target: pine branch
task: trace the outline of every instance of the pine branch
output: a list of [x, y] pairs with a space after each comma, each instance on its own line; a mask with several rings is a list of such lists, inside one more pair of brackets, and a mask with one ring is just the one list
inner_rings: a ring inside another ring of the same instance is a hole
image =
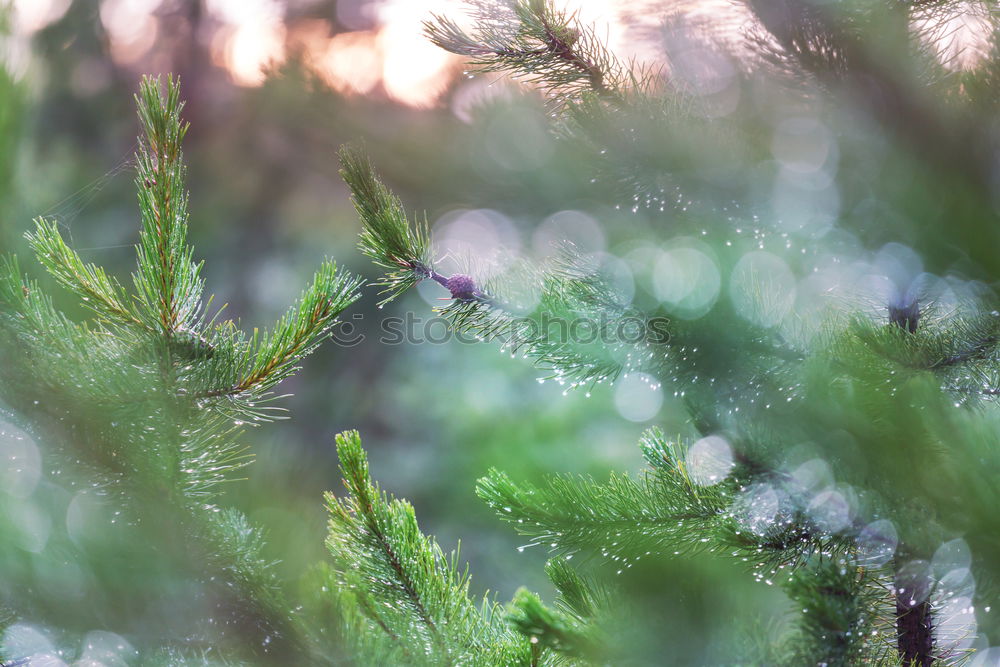
[[35, 233], [25, 234], [37, 259], [61, 285], [81, 297], [85, 305], [93, 311], [108, 325], [131, 324], [145, 329], [146, 325], [134, 312], [127, 293], [117, 280], [107, 275], [102, 268], [91, 263], [84, 263], [77, 253], [65, 243], [54, 221], [37, 219]]
[[[0, 157], [0, 205], [5, 207], [14, 185], [18, 162], [16, 158], [26, 114], [28, 94], [26, 82], [15, 74], [9, 62], [0, 68]], [[11, 19], [12, 13], [9, 4], [0, 9], [0, 38], [11, 39]]]
[[186, 429], [185, 435], [179, 443], [180, 457], [180, 468], [185, 472], [183, 492], [186, 497], [206, 501], [220, 495], [220, 485], [234, 481], [233, 474], [253, 463], [253, 456], [248, 447], [237, 439], [242, 430], [227, 413], [221, 412], [205, 419], [197, 428]]
[[533, 665], [531, 646], [527, 639], [514, 634], [496, 613], [495, 603], [485, 599], [478, 610], [468, 596], [469, 576], [457, 568], [458, 552], [447, 558], [433, 539], [420, 533], [412, 507], [383, 493], [370, 479], [367, 458], [362, 450], [358, 433], [353, 431], [337, 435], [337, 449], [348, 497], [339, 498], [327, 493], [327, 507], [330, 513], [330, 532], [327, 542], [342, 586], [346, 586], [372, 624], [369, 631], [386, 635], [393, 641], [402, 643], [405, 654], [412, 660], [435, 665], [481, 664], [486, 665]]
[[312, 284], [277, 323], [272, 331], [260, 333], [255, 329], [249, 348], [252, 359], [242, 379], [227, 392], [231, 394], [238, 394], [251, 391], [258, 394], [266, 391], [296, 371], [296, 363], [309, 354], [329, 335], [338, 315], [357, 299], [360, 280], [347, 274], [338, 273], [336, 263], [327, 260], [316, 273]]
[[717, 486], [696, 490], [681, 465], [672, 465], [649, 471], [638, 480], [622, 474], [612, 473], [607, 483], [601, 484], [588, 477], [555, 476], [548, 479], [543, 487], [516, 483], [495, 468], [477, 482], [477, 494], [505, 520], [513, 524], [519, 534], [530, 536], [532, 545], [544, 544], [560, 554], [571, 554], [582, 551], [600, 554], [625, 566], [645, 553], [676, 554], [683, 550], [690, 552], [720, 550], [726, 546], [721, 539], [711, 539], [706, 536], [725, 534], [726, 511], [731, 501], [730, 492]]
[[592, 620], [600, 614], [601, 610], [611, 607], [612, 593], [602, 585], [592, 579], [583, 576], [571, 567], [566, 559], [557, 557], [548, 561], [545, 566], [545, 572], [559, 594], [558, 605], [565, 611], [581, 621]]
[[897, 578], [894, 583], [895, 597], [895, 612], [896, 622], [895, 626], [897, 651], [903, 663], [911, 667], [931, 667], [936, 660], [934, 634], [935, 623], [933, 610], [930, 600], [916, 598], [912, 589], [913, 581], [906, 577], [899, 577], [897, 572]]
[[587, 661], [601, 653], [604, 645], [604, 638], [592, 636], [594, 629], [583, 627], [568, 615], [545, 606], [537, 595], [522, 588], [516, 592], [507, 615], [508, 621], [522, 634], [534, 640], [536, 644], [567, 657]]
[[199, 276], [201, 265], [193, 262], [191, 248], [186, 244], [187, 228], [187, 194], [184, 190], [185, 168], [181, 148], [188, 126], [179, 119], [183, 104], [180, 99], [180, 81], [168, 76], [165, 97], [160, 78], [143, 78], [136, 100], [139, 118], [146, 135], [139, 140], [136, 183], [142, 215], [142, 231], [137, 249], [138, 269], [133, 276], [144, 321], [168, 336], [179, 330], [191, 329], [198, 317], [203, 283]]
[[22, 340], [42, 341], [46, 348], [62, 353], [78, 349], [76, 343], [87, 331], [71, 321], [54, 308], [50, 297], [44, 293], [36, 282], [23, 277], [17, 258], [13, 255], [0, 256], [0, 313], [5, 330]]
[[[354, 149], [341, 150], [342, 171], [363, 224], [359, 247], [380, 266], [390, 269], [379, 283], [388, 294], [381, 306], [422, 280], [432, 279], [450, 291], [453, 300], [440, 311], [455, 331], [470, 334], [482, 340], [501, 340], [503, 350], [535, 359], [535, 364], [552, 372], [553, 376], [574, 386], [614, 380], [623, 372], [658, 370], [668, 362], [664, 346], [670, 341], [667, 318], [647, 315], [624, 304], [620, 295], [599, 267], [582, 256], [568, 241], [548, 264], [539, 268], [522, 261], [506, 271], [506, 277], [477, 281], [472, 257], [466, 272], [446, 277], [436, 272], [430, 255], [428, 231], [424, 225], [411, 227], [402, 211], [402, 204], [379, 179], [367, 157]], [[539, 300], [537, 306], [527, 313], [521, 301]]]
[[[550, 377], [574, 387], [614, 381], [621, 375], [636, 372], [658, 373], [669, 365], [671, 334], [668, 318], [648, 314], [627, 305], [599, 266], [586, 260], [570, 243], [554, 259], [538, 267], [522, 262], [508, 269], [503, 276], [485, 280], [478, 289], [481, 298], [455, 299], [439, 311], [455, 331], [489, 342], [499, 342], [502, 351], [532, 359], [535, 365], [551, 373]], [[522, 303], [537, 301], [533, 308], [526, 310]]]
[[908, 75], [909, 44], [916, 42], [910, 31], [911, 11], [907, 3], [860, 3], [856, 5], [821, 5], [800, 0], [773, 2], [746, 0], [747, 4], [770, 34], [799, 66], [836, 91], [845, 84], [852, 97], [891, 133], [898, 134], [927, 162], [939, 166], [943, 173], [960, 173], [977, 189], [991, 189], [991, 170], [986, 155], [978, 148], [985, 138], [975, 136], [977, 124], [968, 119], [947, 117], [938, 110], [921, 83]]
[[[934, 621], [930, 600], [921, 598], [919, 592], [924, 582], [914, 580], [914, 575], [905, 571], [906, 562], [902, 556], [908, 549], [904, 544], [896, 548], [904, 553], [896, 553], [893, 587], [895, 602], [895, 626], [898, 654], [903, 663], [912, 667], [930, 667], [935, 660], [933, 630]], [[915, 301], [906, 309], [917, 315], [904, 321], [890, 317], [890, 329], [898, 331], [905, 339], [917, 333], [917, 323], [919, 319], [920, 305]]]
[[435, 276], [430, 255], [429, 233], [426, 222], [411, 227], [399, 200], [379, 179], [368, 157], [361, 150], [344, 146], [340, 152], [341, 174], [352, 193], [352, 199], [364, 226], [359, 243], [360, 250], [377, 264], [391, 270], [378, 285], [383, 286], [382, 294], [388, 294], [379, 305], [389, 302], [424, 278]]
[[[793, 485], [780, 493], [790, 502], [765, 525], [757, 525], [746, 513], [745, 503], [753, 503], [752, 487], [758, 483], [783, 488], [782, 474], [765, 469], [756, 470], [746, 461], [722, 478], [709, 480], [705, 474], [715, 464], [691, 453], [692, 448], [668, 441], [658, 429], [647, 430], [640, 445], [651, 467], [638, 479], [613, 472], [607, 483], [599, 483], [588, 477], [552, 476], [542, 485], [516, 484], [506, 475], [494, 469], [477, 483], [477, 493], [501, 518], [513, 524], [518, 533], [533, 538], [528, 546], [543, 545], [560, 554], [595, 553], [623, 568], [651, 554], [672, 555], [708, 552], [740, 558], [750, 564], [757, 580], [773, 579], [780, 570], [797, 568], [814, 553], [848, 554], [853, 547], [853, 525], [831, 535], [813, 523], [806, 506], [811, 498], [795, 491]], [[693, 473], [691, 465], [701, 466]]]
[[622, 650], [626, 644], [619, 630], [627, 626], [629, 613], [619, 599], [612, 602], [612, 594], [596, 581], [582, 576], [570, 567], [566, 559], [556, 558], [546, 562], [545, 571], [560, 594], [555, 608], [546, 607], [538, 596], [524, 589], [517, 591], [508, 614], [508, 620], [523, 634], [537, 639], [538, 645], [548, 648], [562, 656], [580, 661], [585, 665], [614, 664], [624, 659], [628, 652]]
[[[156, 79], [144, 79], [137, 101], [146, 136], [137, 159], [142, 227], [133, 297], [101, 268], [84, 262], [66, 245], [54, 223], [40, 219], [29, 239], [41, 263], [97, 314], [97, 325], [75, 324], [58, 311], [35, 283], [23, 279], [15, 258], [0, 262], [0, 397], [14, 405], [53, 446], [45, 455], [65, 459], [64, 476], [81, 475], [87, 488], [99, 485], [104, 502], [113, 503], [135, 542], [135, 559], [152, 558], [145, 545], [149, 545], [168, 571], [150, 573], [145, 583], [153, 592], [175, 574], [198, 584], [197, 591], [212, 602], [212, 616], [228, 629], [222, 634], [210, 623], [186, 640], [190, 652], [164, 651], [175, 663], [197, 653], [197, 641], [213, 641], [215, 652], [265, 656], [277, 662], [304, 664], [300, 629], [280, 589], [271, 562], [262, 556], [262, 536], [240, 513], [213, 506], [223, 484], [251, 461], [246, 447], [238, 442], [248, 417], [262, 418], [261, 399], [327, 336], [336, 316], [357, 298], [359, 281], [327, 262], [321, 266], [310, 287], [270, 332], [257, 333], [249, 340], [230, 321], [216, 325], [202, 316], [202, 282], [186, 241], [187, 216], [180, 143], [184, 134], [177, 81], [168, 78], [165, 96]], [[145, 588], [129, 592], [138, 606], [146, 606]], [[99, 606], [98, 611], [112, 624], [120, 612]], [[29, 583], [17, 589], [30, 599]]]
[[911, 314], [902, 318], [890, 308], [888, 327], [863, 317], [854, 317], [849, 324], [851, 334], [874, 352], [906, 368], [933, 371], [945, 376], [960, 369], [965, 371], [980, 363], [989, 363], [1000, 346], [1000, 316], [989, 314], [986, 302], [965, 302], [950, 312], [941, 314], [931, 305], [922, 307], [915, 302], [910, 306]]
[[342, 168], [340, 173], [351, 191], [353, 202], [362, 222], [362, 230], [359, 240], [359, 249], [378, 265], [389, 270], [378, 284], [386, 288], [380, 293], [389, 295], [379, 303], [381, 307], [424, 279], [430, 278], [451, 291], [453, 296], [461, 301], [489, 302], [489, 297], [479, 290], [469, 276], [457, 275], [448, 278], [436, 272], [430, 246], [429, 230], [426, 221], [411, 226], [404, 213], [401, 201], [382, 182], [367, 155], [360, 149], [344, 146], [339, 153]]
[[469, 64], [484, 72], [506, 72], [539, 86], [549, 94], [561, 100], [568, 100], [590, 91], [605, 100], [618, 104], [623, 104], [624, 88], [629, 81], [636, 82], [612, 54], [603, 46], [591, 27], [581, 25], [574, 15], [555, 9], [547, 0], [471, 0], [470, 4], [474, 25], [471, 34], [465, 31], [449, 18], [435, 15], [432, 21], [425, 22], [425, 32], [432, 42], [445, 50], [472, 58]]
[[[880, 582], [874, 581], [846, 561], [837, 562], [828, 558], [818, 557], [795, 573], [784, 587], [795, 604], [798, 630], [794, 649], [803, 663], [827, 664], [833, 667], [845, 667], [858, 664], [885, 664], [889, 656], [871, 630], [876, 625], [874, 612], [882, 606], [880, 599], [885, 597]], [[878, 662], [862, 662], [873, 659]]]
[[314, 650], [317, 664], [356, 665], [368, 664], [377, 665], [412, 664], [415, 660], [405, 653], [402, 641], [388, 627], [382, 626], [382, 634], [373, 633], [370, 618], [374, 612], [369, 609], [364, 609], [351, 591], [342, 587], [341, 578], [329, 562], [321, 562], [308, 572], [301, 590], [308, 592], [302, 597], [303, 607], [299, 615]]

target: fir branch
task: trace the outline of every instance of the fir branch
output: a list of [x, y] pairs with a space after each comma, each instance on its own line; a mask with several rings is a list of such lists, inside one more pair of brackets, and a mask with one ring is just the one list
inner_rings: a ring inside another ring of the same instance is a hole
[[356, 431], [337, 435], [337, 449], [348, 497], [339, 498], [327, 493], [326, 500], [330, 516], [330, 530], [327, 545], [333, 557], [341, 584], [347, 586], [372, 624], [372, 630], [388, 634], [411, 647], [406, 653], [416, 660], [436, 665], [478, 664], [503, 665], [532, 665], [531, 644], [507, 627], [496, 613], [495, 604], [486, 599], [478, 610], [468, 596], [469, 576], [457, 568], [457, 551], [447, 558], [435, 541], [420, 532], [411, 505], [384, 494], [370, 479], [367, 460]]

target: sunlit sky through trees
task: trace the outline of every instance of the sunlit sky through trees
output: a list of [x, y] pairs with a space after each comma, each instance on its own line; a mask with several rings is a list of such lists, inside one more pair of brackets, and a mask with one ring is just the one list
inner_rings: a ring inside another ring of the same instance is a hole
[[[215, 65], [224, 68], [237, 86], [260, 86], [267, 66], [284, 62], [293, 53], [301, 53], [305, 64], [328, 85], [345, 94], [381, 94], [408, 106], [423, 107], [438, 105], [450, 82], [462, 75], [461, 60], [432, 45], [422, 34], [421, 25], [433, 12], [461, 17], [462, 0], [341, 0], [333, 12], [309, 12], [318, 3], [310, 0], [205, 0], [204, 5], [210, 20], [197, 37], [207, 45]], [[664, 53], [670, 53], [670, 71], [699, 88], [724, 89], [727, 77], [705, 52], [709, 44], [664, 44], [681, 33], [663, 25], [696, 25], [701, 33], [725, 40], [737, 39], [750, 20], [739, 3], [726, 0], [564, 0], [562, 4], [605, 37], [610, 48], [621, 56], [643, 64], [667, 65]], [[163, 36], [162, 14], [177, 2], [170, 0], [99, 0], [99, 17], [116, 64], [156, 70], [155, 45]], [[942, 57], [960, 68], [975, 62], [985, 44], [983, 9], [977, 2], [960, 3], [946, 30], [929, 37], [938, 41]], [[17, 38], [5, 51], [16, 68], [27, 65], [26, 37], [64, 16], [72, 0], [14, 0]], [[82, 62], [81, 85], [100, 86], [100, 74], [87, 70]], [[482, 89], [468, 94], [487, 94]]]

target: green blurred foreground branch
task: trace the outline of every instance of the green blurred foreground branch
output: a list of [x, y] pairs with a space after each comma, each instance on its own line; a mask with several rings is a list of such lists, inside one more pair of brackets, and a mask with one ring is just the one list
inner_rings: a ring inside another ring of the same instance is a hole
[[[200, 268], [186, 239], [188, 222], [182, 142], [187, 126], [182, 120], [179, 82], [144, 79], [136, 100], [144, 136], [140, 139], [136, 180], [142, 224], [131, 291], [98, 266], [84, 262], [64, 241], [56, 224], [41, 218], [28, 238], [39, 263], [93, 313], [91, 321], [75, 322], [57, 310], [38, 282], [22, 277], [18, 261], [9, 255], [0, 266], [0, 395], [21, 427], [44, 445], [45, 469], [58, 478], [35, 493], [35, 507], [58, 506], [57, 493], [74, 493], [93, 513], [87, 534], [78, 535], [54, 529], [47, 546], [37, 554], [18, 550], [8, 538], [1, 556], [6, 583], [2, 598], [14, 613], [8, 626], [7, 660], [29, 657], [12, 653], [17, 634], [38, 623], [60, 629], [72, 645], [72, 636], [100, 626], [130, 638], [144, 664], [186, 664], [254, 657], [283, 664], [305, 662], [313, 654], [297, 628], [293, 607], [261, 552], [263, 543], [258, 529], [236, 510], [216, 505], [224, 484], [251, 460], [239, 437], [245, 425], [274, 417], [270, 389], [294, 372], [299, 361], [327, 337], [339, 314], [358, 297], [359, 281], [325, 262], [298, 301], [271, 329], [246, 335], [233, 324], [206, 312]], [[56, 552], [79, 573], [80, 596], [67, 603], [47, 591]], [[8, 518], [29, 506], [7, 498]], [[18, 525], [4, 524], [5, 535], [18, 535]], [[40, 650], [30, 660], [45, 660]]]

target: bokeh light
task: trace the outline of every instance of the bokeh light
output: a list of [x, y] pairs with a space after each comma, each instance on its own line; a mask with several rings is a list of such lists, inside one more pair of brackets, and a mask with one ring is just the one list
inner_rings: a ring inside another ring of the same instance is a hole
[[111, 54], [115, 61], [123, 64], [134, 63], [146, 54], [152, 47], [157, 37], [159, 25], [154, 13], [161, 4], [161, 0], [102, 0], [99, 12], [101, 21], [109, 37]]
[[535, 255], [539, 258], [549, 257], [558, 253], [562, 244], [569, 243], [579, 252], [584, 253], [602, 252], [606, 247], [606, 239], [599, 223], [590, 215], [584, 212], [575, 210], [564, 210], [551, 215], [538, 226], [533, 235], [532, 242]]
[[689, 476], [694, 483], [703, 486], [711, 486], [719, 483], [725, 479], [732, 470], [735, 464], [732, 448], [726, 439], [717, 435], [712, 435], [700, 439], [691, 446], [686, 455], [685, 462]]
[[34, 626], [24, 623], [18, 623], [10, 626], [4, 631], [1, 647], [5, 655], [25, 656], [33, 667], [54, 667], [67, 664], [56, 656], [53, 643], [46, 633]]
[[746, 319], [762, 327], [769, 328], [778, 325], [794, 304], [796, 295], [796, 280], [786, 262], [776, 255], [766, 251], [752, 251], [741, 258], [734, 268], [731, 276], [729, 293], [737, 312]]
[[861, 530], [856, 539], [858, 550], [858, 560], [860, 565], [876, 568], [884, 565], [892, 559], [896, 551], [899, 539], [897, 530], [892, 522], [882, 518], [868, 524]]
[[467, 210], [457, 209], [444, 214], [435, 224], [433, 243], [435, 257], [439, 259], [441, 270], [446, 273], [465, 272], [472, 272], [479, 280], [491, 277], [509, 268], [518, 258], [520, 246], [520, 236], [511, 221], [499, 211], [488, 209]]
[[0, 489], [7, 494], [19, 498], [28, 498], [34, 491], [42, 474], [41, 454], [37, 445], [27, 433], [10, 424], [0, 420]]
[[787, 504], [787, 496], [770, 484], [762, 483], [755, 483], [742, 491], [734, 503], [732, 512], [743, 529], [748, 530], [752, 533], [759, 536], [765, 536], [775, 531], [778, 521], [778, 517], [784, 500]]
[[70, 7], [72, 0], [13, 0], [15, 27], [17, 31], [25, 33], [33, 33], [60, 19]]
[[721, 274], [717, 264], [711, 257], [707, 248], [702, 248], [695, 244], [675, 242], [673, 247], [661, 253], [656, 262], [653, 275], [653, 285], [657, 298], [669, 306], [671, 312], [682, 318], [693, 319], [701, 316], [708, 312], [715, 303], [720, 291], [721, 281]]
[[848, 526], [852, 517], [851, 508], [843, 494], [833, 489], [820, 492], [813, 497], [806, 509], [810, 518], [819, 530], [827, 534], [833, 534], [839, 532]]
[[615, 405], [620, 415], [629, 421], [638, 422], [643, 422], [653, 419], [659, 412], [663, 404], [663, 394], [661, 385], [650, 375], [643, 373], [631, 373], [618, 380], [614, 396]]

